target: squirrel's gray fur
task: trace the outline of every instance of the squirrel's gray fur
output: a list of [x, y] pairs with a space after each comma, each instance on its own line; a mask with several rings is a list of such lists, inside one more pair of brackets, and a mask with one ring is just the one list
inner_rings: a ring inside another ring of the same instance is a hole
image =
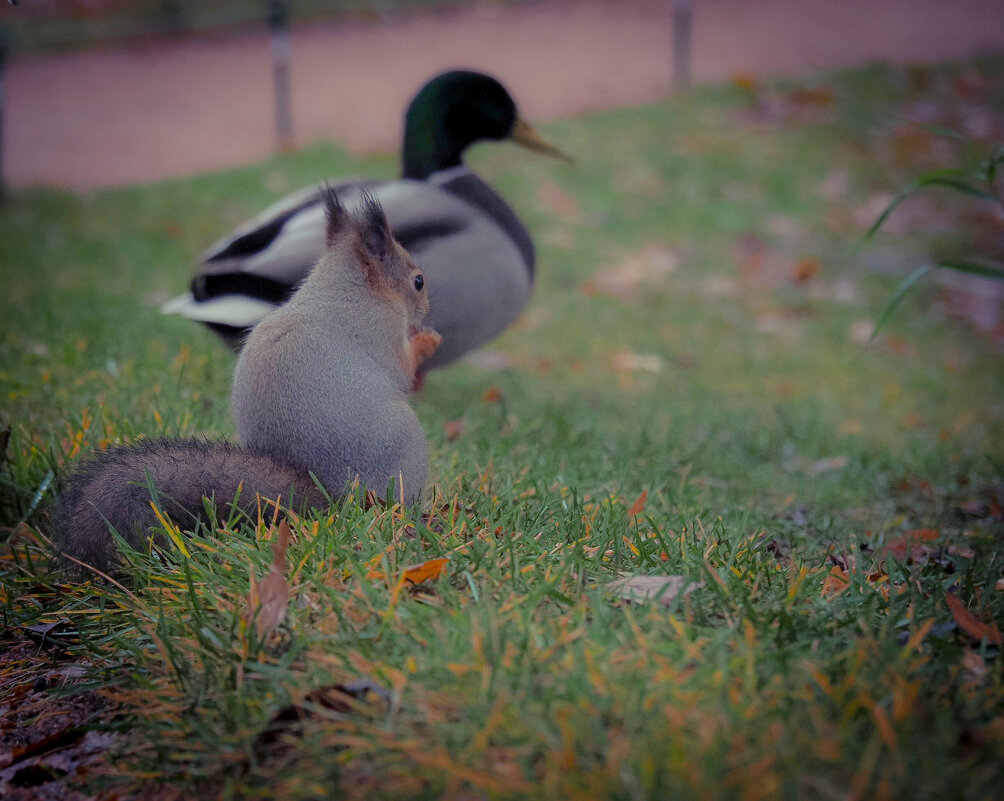
[[57, 504], [53, 516], [54, 531], [61, 553], [106, 572], [117, 562], [117, 552], [110, 529], [114, 528], [133, 548], [142, 549], [149, 529], [159, 524], [151, 505], [151, 484], [155, 490], [155, 498], [163, 513], [185, 530], [205, 517], [203, 497], [208, 496], [223, 507], [236, 501], [243, 511], [253, 516], [257, 514], [258, 497], [274, 500], [280, 497], [285, 505], [325, 506], [327, 502], [306, 471], [248, 451], [232, 443], [190, 439], [158, 439], [104, 451], [75, 472]]
[[395, 500], [417, 501], [428, 475], [428, 450], [424, 433], [407, 399], [418, 362], [438, 346], [440, 337], [420, 325], [429, 305], [423, 277], [406, 251], [393, 238], [379, 203], [365, 195], [360, 211], [351, 213], [327, 190], [327, 247], [318, 264], [286, 305], [276, 310], [252, 331], [235, 368], [232, 399], [239, 444], [198, 440], [158, 440], [104, 451], [72, 475], [53, 512], [54, 532], [62, 553], [105, 571], [118, 561], [110, 526], [134, 547], [140, 547], [158, 522], [151, 505], [151, 484], [161, 509], [184, 529], [204, 516], [204, 496], [229, 505], [236, 498], [245, 511], [256, 509], [259, 498], [326, 507], [327, 501], [310, 475], [335, 496], [356, 479], [382, 495], [393, 483]]

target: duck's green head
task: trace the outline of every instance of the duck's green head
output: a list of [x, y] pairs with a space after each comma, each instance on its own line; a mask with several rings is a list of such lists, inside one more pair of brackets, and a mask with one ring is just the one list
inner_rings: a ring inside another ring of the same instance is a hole
[[490, 76], [475, 71], [455, 70], [439, 74], [423, 85], [406, 110], [402, 172], [405, 178], [422, 179], [436, 171], [459, 165], [465, 148], [478, 141], [510, 139], [531, 149], [568, 160], [564, 154], [541, 138], [518, 114], [515, 102], [502, 84]]

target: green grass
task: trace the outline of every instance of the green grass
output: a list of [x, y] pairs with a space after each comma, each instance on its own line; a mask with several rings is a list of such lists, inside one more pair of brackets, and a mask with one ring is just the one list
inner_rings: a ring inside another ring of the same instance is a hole
[[[859, 344], [900, 279], [926, 259], [980, 248], [985, 228], [966, 201], [947, 195], [907, 201], [901, 223], [860, 248], [871, 200], [954, 158], [950, 143], [884, 115], [934, 102], [940, 123], [960, 125], [976, 103], [1001, 121], [1004, 63], [991, 60], [924, 71], [865, 70], [812, 77], [813, 97], [785, 85], [705, 90], [657, 106], [592, 115], [547, 126], [548, 136], [579, 159], [572, 168], [501, 146], [480, 146], [470, 162], [520, 209], [539, 245], [539, 283], [527, 316], [482, 358], [432, 375], [415, 403], [432, 445], [435, 489], [423, 510], [365, 508], [353, 498], [296, 523], [288, 560], [292, 597], [285, 622], [262, 641], [245, 619], [250, 573], [261, 579], [272, 560], [267, 521], [233, 522], [236, 536], [193, 535], [190, 553], [134, 554], [123, 584], [66, 584], [50, 571], [45, 543], [19, 520], [47, 531], [35, 497], [92, 448], [148, 435], [232, 435], [226, 392], [234, 359], [209, 333], [156, 312], [156, 304], [184, 288], [198, 250], [284, 192], [337, 173], [394, 175], [393, 157], [357, 161], [325, 145], [245, 170], [76, 197], [44, 190], [15, 193], [0, 209], [0, 385], [4, 421], [11, 426], [0, 504], [10, 543], [3, 565], [2, 621], [12, 629], [64, 619], [60, 637], [90, 672], [70, 689], [105, 688], [116, 711], [93, 724], [127, 732], [111, 765], [78, 781], [130, 789], [164, 781], [205, 796], [307, 798], [993, 798], [1000, 789], [1004, 726], [1000, 649], [955, 627], [944, 593], [952, 592], [984, 623], [1004, 627], [1001, 501], [1004, 376], [999, 340], [945, 314], [935, 284], [920, 285], [870, 348]], [[682, 575], [700, 585], [666, 605], [618, 601], [605, 585], [632, 574]], [[342, 712], [302, 699], [317, 689], [364, 677], [394, 692], [390, 705], [371, 695]], [[915, 528], [929, 530], [929, 553], [907, 564], [883, 552]], [[448, 555], [443, 577], [406, 590], [396, 581], [405, 567]], [[297, 728], [267, 742], [261, 732], [291, 702], [314, 710]], [[835, 564], [848, 566], [843, 592], [822, 592]], [[980, 99], [957, 91], [959, 76], [982, 79]], [[645, 490], [648, 503], [635, 519], [627, 508]], [[463, 422], [453, 441], [443, 425]]]

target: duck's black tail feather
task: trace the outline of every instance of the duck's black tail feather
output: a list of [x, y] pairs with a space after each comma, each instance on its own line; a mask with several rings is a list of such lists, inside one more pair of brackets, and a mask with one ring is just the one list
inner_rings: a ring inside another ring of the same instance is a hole
[[191, 439], [160, 439], [100, 452], [72, 475], [53, 512], [54, 537], [63, 555], [103, 571], [113, 570], [119, 560], [112, 528], [133, 547], [143, 548], [152, 528], [163, 528], [150, 501], [183, 530], [205, 518], [204, 497], [212, 498], [221, 508], [221, 517], [226, 517], [235, 501], [247, 513], [256, 515], [259, 496], [288, 506], [292, 503], [327, 508], [327, 501], [306, 470], [246, 450], [230, 443]]

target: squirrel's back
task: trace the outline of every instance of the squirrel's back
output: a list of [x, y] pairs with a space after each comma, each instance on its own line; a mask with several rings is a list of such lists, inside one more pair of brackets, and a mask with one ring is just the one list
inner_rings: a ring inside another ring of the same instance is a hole
[[416, 371], [408, 336], [418, 328], [429, 307], [423, 275], [405, 250], [395, 241], [379, 207], [369, 200], [367, 228], [330, 226], [326, 252], [289, 303], [273, 312], [253, 329], [239, 357], [233, 378], [232, 403], [239, 442], [248, 448], [284, 461], [308, 466], [328, 490], [336, 494], [358, 477], [366, 488], [383, 495], [393, 481], [395, 497], [411, 502], [418, 498], [427, 479], [428, 453], [424, 432], [407, 398]]
[[[312, 323], [293, 308], [284, 306], [255, 328], [236, 366], [231, 396], [238, 439], [248, 449], [284, 461], [307, 465], [327, 489], [336, 494], [357, 478], [367, 488], [383, 495], [393, 482], [395, 498], [403, 496], [408, 503], [417, 499], [427, 479], [428, 451], [423, 430], [407, 399], [407, 394], [373, 359], [371, 354], [348, 342], [320, 334]], [[324, 359], [308, 358], [304, 354], [327, 353]]]

